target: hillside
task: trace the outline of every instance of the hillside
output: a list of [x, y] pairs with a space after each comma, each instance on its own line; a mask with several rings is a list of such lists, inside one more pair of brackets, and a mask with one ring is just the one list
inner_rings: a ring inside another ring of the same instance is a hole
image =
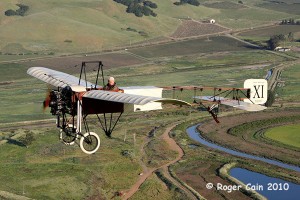
[[[185, 18], [190, 18], [200, 21], [212, 18], [216, 19], [217, 23], [232, 29], [248, 28], [276, 22], [284, 18], [291, 18], [300, 19], [300, 14], [297, 10], [300, 4], [294, 4], [297, 0], [290, 0], [286, 5], [278, 5], [273, 2], [258, 0], [254, 1], [248, 0], [243, 0], [243, 4], [238, 4], [237, 1], [221, 1], [213, 3], [209, 1], [200, 0], [200, 6], [194, 6], [186, 4], [179, 6], [174, 5], [175, 0], [151, 0], [159, 6], [154, 10], [158, 17], [147, 16], [141, 17], [137, 17], [133, 14], [126, 13], [126, 6], [117, 3], [112, 0], [74, 0], [70, 1], [64, 0], [42, 0], [38, 1], [32, 0], [6, 0], [0, 2], [0, 51], [3, 54], [11, 53], [16, 54], [30, 54], [36, 52], [49, 54], [58, 53], [68, 53], [100, 51], [118, 46], [122, 46], [162, 36], [171, 36], [182, 22], [178, 19]], [[29, 10], [25, 14], [25, 16], [5, 16], [4, 12], [10, 9], [14, 10], [18, 9], [17, 3], [19, 3], [29, 6]], [[128, 27], [132, 29], [136, 31], [128, 31]], [[293, 8], [293, 12], [289, 11]], [[141, 32], [145, 34], [139, 34]]]

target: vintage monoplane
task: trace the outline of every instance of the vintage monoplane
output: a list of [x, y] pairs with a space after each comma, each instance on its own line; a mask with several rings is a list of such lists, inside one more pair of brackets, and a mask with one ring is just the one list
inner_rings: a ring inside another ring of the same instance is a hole
[[[103, 65], [101, 61], [91, 61], [87, 62], [82, 62], [80, 77], [78, 78], [69, 74], [43, 67], [32, 67], [28, 69], [27, 73], [32, 76], [45, 82], [55, 87], [49, 94], [44, 103], [44, 107], [51, 107], [51, 113], [57, 117], [56, 124], [60, 131], [60, 138], [65, 144], [70, 145], [74, 144], [76, 140], [80, 138], [79, 145], [82, 151], [87, 154], [93, 154], [100, 148], [100, 138], [96, 133], [90, 131], [87, 121], [87, 116], [92, 114], [96, 115], [102, 129], [109, 138], [117, 123], [125, 110], [124, 107], [129, 105], [132, 111], [146, 111], [162, 109], [162, 104], [171, 104], [183, 106], [190, 106], [195, 105], [198, 107], [203, 106], [212, 116], [216, 122], [219, 122], [217, 118], [219, 104], [223, 104], [250, 111], [257, 111], [264, 110], [266, 107], [259, 105], [265, 103], [267, 96], [267, 84], [265, 80], [259, 79], [248, 79], [245, 83], [245, 88], [215, 88], [191, 86], [179, 87], [163, 87], [145, 86], [123, 87], [118, 91], [109, 91], [103, 90], [103, 87], [98, 85], [99, 76], [102, 76], [102, 83], [104, 86]], [[89, 64], [97, 64], [95, 83], [87, 82], [86, 66]], [[190, 97], [191, 103], [176, 98], [176, 92], [184, 90], [193, 90], [195, 95]], [[210, 96], [196, 96], [197, 92], [204, 90], [210, 90], [214, 91], [214, 95]], [[162, 98], [162, 90], [170, 90], [173, 94], [173, 98]], [[203, 101], [209, 101], [214, 104], [211, 106], [205, 106]], [[113, 115], [117, 115], [116, 120], [112, 121]], [[232, 93], [232, 98], [225, 98], [231, 95]], [[224, 93], [226, 97], [220, 97]], [[81, 131], [84, 127], [85, 132]]]

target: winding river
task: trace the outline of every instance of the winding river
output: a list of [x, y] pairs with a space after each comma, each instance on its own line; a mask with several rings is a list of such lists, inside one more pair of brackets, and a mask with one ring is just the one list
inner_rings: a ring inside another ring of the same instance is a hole
[[201, 135], [197, 130], [197, 126], [201, 125], [199, 124], [192, 126], [187, 129], [187, 132], [190, 138], [194, 140], [199, 142], [204, 145], [221, 151], [237, 156], [261, 161], [278, 166], [284, 168], [300, 172], [300, 167], [293, 165], [288, 164], [278, 161], [269, 159], [262, 157], [257, 156], [249, 154], [234, 150], [226, 148], [216, 144], [210, 142], [204, 139]]
[[[261, 188], [255, 188], [255, 190], [269, 199], [297, 199], [300, 195], [300, 185], [289, 182], [276, 178], [266, 176], [266, 175], [250, 171], [245, 169], [239, 168], [234, 168], [230, 170], [230, 175], [238, 179], [246, 184], [248, 183], [252, 185], [258, 185], [263, 187]], [[197, 130], [197, 126], [201, 124], [197, 124], [188, 128], [187, 132], [190, 138], [206, 146], [228, 153], [237, 156], [257, 160], [261, 161], [278, 166], [284, 168], [300, 172], [300, 167], [283, 163], [278, 161], [256, 156], [238, 151], [226, 148], [216, 144], [210, 142], [201, 136]], [[195, 146], [191, 146], [191, 148], [195, 148]]]

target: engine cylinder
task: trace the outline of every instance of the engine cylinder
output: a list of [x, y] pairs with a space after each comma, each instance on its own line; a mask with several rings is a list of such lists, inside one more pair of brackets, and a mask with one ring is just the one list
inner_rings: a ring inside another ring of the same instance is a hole
[[61, 89], [62, 90], [52, 90], [50, 94], [50, 101], [49, 106], [51, 109], [51, 111], [50, 111], [52, 115], [60, 115], [66, 113], [67, 113], [73, 116], [76, 115], [77, 109], [76, 102], [73, 101], [73, 92], [71, 88], [72, 87], [67, 86], [66, 87]]

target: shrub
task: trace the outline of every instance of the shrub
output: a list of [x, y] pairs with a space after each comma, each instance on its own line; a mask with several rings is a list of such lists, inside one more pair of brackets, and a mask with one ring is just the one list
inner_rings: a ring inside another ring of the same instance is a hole
[[188, 4], [196, 6], [199, 6], [200, 4], [198, 0], [180, 0], [180, 2], [175, 2], [174, 5], [180, 6], [178, 5]]
[[12, 10], [12, 9], [5, 11], [5, 15], [8, 16], [12, 16], [17, 15], [16, 11]]
[[5, 15], [8, 16], [13, 16], [15, 15], [24, 16], [27, 11], [29, 10], [29, 6], [22, 4], [15, 4], [20, 8], [15, 11], [11, 9], [10, 9], [6, 11], [5, 10]]
[[20, 138], [20, 142], [26, 146], [27, 147], [32, 144], [32, 143], [35, 139], [35, 138], [32, 132], [27, 132], [25, 136], [25, 137]]

